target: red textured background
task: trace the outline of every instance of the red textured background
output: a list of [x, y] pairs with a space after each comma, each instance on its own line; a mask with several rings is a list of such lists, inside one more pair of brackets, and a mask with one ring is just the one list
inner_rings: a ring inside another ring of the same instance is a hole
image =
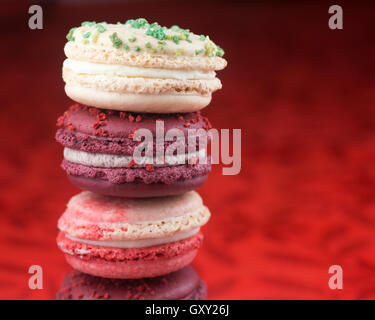
[[[200, 192], [213, 217], [204, 229], [205, 243], [193, 265], [208, 284], [210, 298], [230, 299], [287, 298], [360, 299], [375, 298], [375, 117], [374, 69], [375, 56], [373, 4], [358, 1], [344, 5], [344, 31], [332, 31], [327, 27], [329, 2], [308, 3], [294, 2], [257, 2], [250, 4], [233, 1], [176, 1], [139, 1], [119, 4], [73, 5], [54, 4], [44, 5], [44, 30], [31, 31], [27, 27], [27, 2], [18, 1], [2, 6], [0, 15], [1, 53], [0, 92], [1, 96], [0, 121], [1, 135], [0, 172], [0, 298], [19, 299], [53, 299], [65, 272], [70, 270], [55, 243], [56, 223], [69, 198], [79, 191], [68, 182], [59, 164], [62, 158], [62, 148], [54, 140], [55, 120], [71, 102], [64, 94], [61, 70], [66, 31], [84, 20], [124, 21], [129, 18], [142, 17], [168, 25], [178, 24], [199, 33], [209, 34], [226, 51], [227, 69], [219, 73], [224, 88], [215, 94], [212, 104], [204, 111], [216, 128], [242, 128], [242, 172], [236, 176], [222, 176], [220, 166], [216, 166]], [[338, 292], [328, 289], [328, 267], [335, 264], [342, 265], [344, 272], [344, 289]], [[42, 265], [44, 272], [44, 290], [28, 290], [28, 267], [34, 264]]]

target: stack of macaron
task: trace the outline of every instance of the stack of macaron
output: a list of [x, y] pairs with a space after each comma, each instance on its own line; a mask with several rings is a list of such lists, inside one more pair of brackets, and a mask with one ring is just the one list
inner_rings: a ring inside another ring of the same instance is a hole
[[[66, 94], [76, 102], [58, 120], [56, 138], [65, 148], [62, 166], [71, 182], [83, 191], [71, 199], [58, 222], [59, 234], [57, 238], [58, 245], [75, 271], [67, 276], [58, 295], [58, 299], [204, 299], [206, 292], [205, 285], [189, 265], [204, 239], [200, 229], [209, 219], [210, 213], [195, 189], [203, 185], [211, 168], [207, 148], [188, 147], [189, 129], [208, 131], [212, 125], [199, 111], [210, 103], [212, 92], [222, 87], [214, 71], [226, 67], [222, 49], [205, 36], [199, 36], [177, 26], [166, 28], [141, 18], [116, 24], [85, 22], [78, 28], [72, 28], [68, 34], [63, 67]], [[158, 137], [157, 125], [162, 125], [164, 132], [177, 129], [182, 135], [178, 141]], [[140, 132], [149, 132], [151, 139], [145, 134], [142, 140], [136, 135]], [[143, 153], [136, 153], [142, 143], [145, 147]]]

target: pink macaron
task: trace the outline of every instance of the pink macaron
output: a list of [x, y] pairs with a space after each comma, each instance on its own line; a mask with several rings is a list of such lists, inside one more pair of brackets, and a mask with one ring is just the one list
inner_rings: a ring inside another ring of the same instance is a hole
[[66, 210], [59, 220], [58, 225], [60, 232], [57, 238], [58, 246], [65, 254], [68, 263], [75, 269], [91, 275], [108, 278], [131, 279], [161, 276], [180, 269], [189, 264], [194, 258], [204, 238], [199, 228], [208, 221], [210, 214], [209, 210], [203, 204], [199, 195], [193, 191], [174, 196], [139, 199], [116, 198], [92, 193], [85, 191], [73, 197], [69, 202]]

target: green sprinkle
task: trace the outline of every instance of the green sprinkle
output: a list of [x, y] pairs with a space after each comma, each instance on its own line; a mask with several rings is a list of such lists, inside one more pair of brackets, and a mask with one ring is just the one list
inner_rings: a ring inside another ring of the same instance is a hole
[[73, 29], [72, 27], [66, 36], [67, 40], [70, 41], [75, 41], [75, 37], [73, 37], [73, 35], [74, 31], [78, 28], [75, 27]]
[[177, 49], [173, 52], [178, 56], [182, 55], [184, 53], [184, 49], [180, 48], [181, 49]]
[[136, 41], [136, 37], [134, 35], [133, 37], [128, 39], [130, 42], [135, 42]]
[[157, 50], [153, 48], [152, 49], [151, 47], [150, 52], [154, 54], [155, 52], [156, 54]]
[[190, 30], [189, 29], [185, 29], [178, 27], [180, 26], [175, 25], [170, 28], [173, 31], [180, 33], [179, 38], [179, 40], [185, 40], [191, 43], [191, 40], [189, 38], [190, 34]]
[[225, 53], [223, 49], [218, 46], [217, 47], [216, 56], [223, 57], [223, 56]]
[[198, 55], [205, 52], [205, 49], [203, 48], [199, 50], [195, 50], [195, 55]]
[[125, 22], [126, 25], [130, 25], [133, 28], [138, 29], [145, 28], [150, 26], [147, 20], [143, 18], [141, 18], [134, 20], [135, 19], [130, 19]]
[[167, 38], [167, 36], [164, 31], [166, 29], [164, 29], [156, 23], [154, 23], [150, 25], [146, 32], [146, 35], [149, 35], [159, 40], [163, 40]]
[[98, 24], [95, 26], [97, 27], [97, 31], [100, 33], [102, 33], [106, 31], [108, 29], [106, 29], [102, 26], [104, 25]]
[[150, 42], [147, 42], [145, 45], [146, 48], [150, 49], [152, 47]]
[[[151, 24], [150, 27], [153, 28], [161, 27], [157, 22], [155, 22]], [[166, 27], [162, 27], [163, 29], [164, 31], [165, 29], [164, 28]]]
[[192, 40], [188, 39], [186, 39], [187, 42], [192, 43]]
[[176, 25], [173, 25], [173, 27], [172, 25], [170, 29], [174, 31], [179, 32], [180, 31], [180, 27]]
[[84, 34], [83, 33], [83, 38], [85, 38], [85, 39], [90, 37], [91, 33], [92, 32], [88, 32]]
[[113, 34], [109, 36], [110, 40], [112, 41], [113, 47], [117, 48], [117, 49], [121, 47], [123, 43], [122, 40], [118, 37], [116, 32], [113, 33]]
[[91, 21], [84, 21], [86, 22], [82, 22], [81, 25], [82, 26], [87, 26], [91, 27], [95, 25], [97, 23], [94, 21], [89, 22]]
[[138, 46], [135, 46], [133, 49], [134, 51], [138, 52], [142, 49]]
[[129, 46], [126, 44], [124, 44], [123, 47], [123, 49], [128, 50], [129, 50]]
[[158, 41], [158, 44], [160, 45], [164, 45], [167, 43], [164, 41]]
[[174, 43], [179, 44], [179, 37], [176, 35], [175, 34], [172, 38], [173, 42], [176, 42]]
[[204, 35], [200, 35], [200, 39], [201, 41], [205, 41], [206, 37]]

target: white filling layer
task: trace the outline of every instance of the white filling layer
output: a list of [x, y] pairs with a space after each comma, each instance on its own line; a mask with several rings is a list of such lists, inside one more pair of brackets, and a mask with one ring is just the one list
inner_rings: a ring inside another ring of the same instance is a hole
[[186, 239], [196, 234], [201, 228], [195, 228], [190, 230], [182, 232], [177, 233], [171, 236], [159, 238], [149, 239], [130, 240], [116, 241], [108, 241], [87, 240], [81, 239], [65, 234], [66, 238], [67, 238], [76, 242], [84, 243], [85, 244], [103, 247], [116, 248], [126, 249], [127, 248], [145, 248], [175, 242]]
[[148, 164], [151, 164], [156, 167], [161, 167], [166, 166], [183, 164], [188, 163], [188, 160], [194, 157], [199, 163], [204, 164], [204, 159], [206, 159], [206, 150], [202, 149], [197, 152], [193, 153], [169, 156], [165, 155], [163, 164], [158, 164], [155, 157], [148, 157], [146, 156], [138, 158], [131, 156], [111, 154], [90, 153], [84, 151], [67, 148], [64, 148], [64, 158], [71, 162], [93, 167], [112, 168], [117, 168], [128, 167], [129, 163], [134, 159], [135, 163], [132, 167], [144, 167]]
[[199, 80], [214, 79], [216, 75], [215, 71], [205, 72], [194, 70], [176, 70], [152, 68], [147, 68], [131, 67], [123, 65], [114, 65], [95, 63], [70, 59], [66, 59], [63, 63], [63, 67], [67, 68], [78, 74], [87, 74], [104, 75], [128, 77], [156, 78], [161, 79], [195, 80]]

